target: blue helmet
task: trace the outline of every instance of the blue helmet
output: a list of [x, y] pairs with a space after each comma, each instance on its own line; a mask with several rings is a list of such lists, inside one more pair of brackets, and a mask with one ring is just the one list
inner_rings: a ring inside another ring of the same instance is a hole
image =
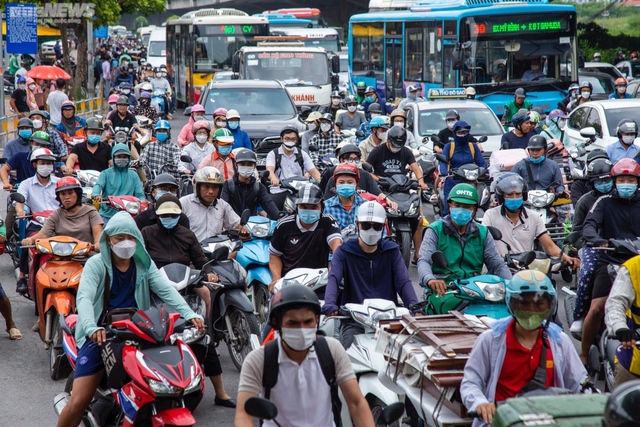
[[155, 126], [155, 128], [156, 130], [161, 129], [165, 129], [170, 130], [171, 128], [169, 121], [165, 120], [159, 120]]
[[141, 91], [140, 97], [141, 99], [146, 98], [151, 99], [151, 94], [149, 92], [143, 91], [142, 93]]
[[377, 117], [372, 118], [369, 123], [369, 125], [371, 129], [379, 127], [382, 127], [388, 129], [389, 125], [385, 119], [381, 116], [377, 116]]
[[506, 295], [505, 300], [509, 313], [513, 314], [514, 311], [511, 305], [522, 301], [525, 294], [533, 294], [538, 297], [546, 298], [549, 302], [549, 312], [551, 316], [555, 315], [557, 311], [557, 293], [550, 279], [544, 274], [536, 270], [523, 270], [514, 275], [506, 288]]
[[127, 82], [124, 82], [120, 84], [120, 87], [123, 89], [130, 89], [132, 87], [131, 83]]

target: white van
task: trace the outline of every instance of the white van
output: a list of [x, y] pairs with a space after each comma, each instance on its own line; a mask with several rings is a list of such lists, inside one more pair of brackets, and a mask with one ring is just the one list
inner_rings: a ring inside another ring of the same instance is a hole
[[147, 49], [147, 63], [151, 64], [154, 68], [166, 63], [166, 29], [164, 28], [152, 30], [150, 37]]

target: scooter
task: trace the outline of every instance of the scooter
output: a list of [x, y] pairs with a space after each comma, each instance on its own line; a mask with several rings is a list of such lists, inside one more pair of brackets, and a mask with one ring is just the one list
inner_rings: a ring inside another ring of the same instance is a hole
[[165, 98], [167, 95], [164, 89], [153, 89], [151, 104], [156, 108], [158, 115], [158, 120], [165, 120], [165, 102], [166, 102]]
[[[205, 386], [204, 375], [198, 361], [188, 344], [201, 340], [205, 335], [194, 327], [188, 327], [179, 314], [170, 312], [165, 306], [154, 307], [132, 313], [128, 308], [112, 316], [114, 320], [106, 326], [108, 341], [100, 351], [114, 361], [107, 382], [108, 388], [99, 387], [90, 407], [83, 416], [84, 425], [92, 427], [104, 426], [163, 425], [192, 425], [196, 422], [192, 414], [202, 399]], [[63, 346], [71, 365], [75, 369], [78, 351], [74, 335], [78, 316], [74, 314], [60, 317], [60, 325], [64, 336]], [[73, 374], [68, 379], [63, 392], [54, 397], [54, 411], [59, 415], [68, 402], [73, 382]]]
[[92, 191], [93, 187], [99, 178], [100, 172], [95, 170], [90, 170], [75, 170], [76, 177], [80, 182], [82, 187], [83, 195], [83, 201], [92, 201]]
[[277, 281], [274, 286], [274, 293], [276, 293], [284, 287], [293, 284], [300, 284], [313, 290], [321, 301], [323, 300], [328, 280], [329, 269], [325, 268], [297, 268], [290, 271], [283, 277]]
[[284, 204], [284, 209], [287, 213], [292, 214], [296, 212], [297, 210], [295, 203], [297, 199], [298, 190], [305, 185], [310, 183], [314, 183], [311, 178], [303, 177], [297, 176], [299, 177], [292, 177], [284, 179], [280, 182], [280, 187], [286, 189], [289, 193], [286, 198]]
[[[541, 217], [545, 224], [551, 238], [556, 244], [561, 245], [563, 241], [567, 236], [571, 227], [571, 223], [570, 219], [572, 212], [571, 199], [559, 198], [556, 193], [543, 190], [529, 190], [525, 206], [534, 211]], [[554, 188], [558, 185], [555, 183], [550, 187]]]
[[119, 211], [123, 211], [127, 212], [134, 218], [140, 213], [146, 211], [149, 207], [149, 201], [141, 200], [134, 196], [108, 196], [108, 202], [101, 202], [107, 204], [111, 207]]

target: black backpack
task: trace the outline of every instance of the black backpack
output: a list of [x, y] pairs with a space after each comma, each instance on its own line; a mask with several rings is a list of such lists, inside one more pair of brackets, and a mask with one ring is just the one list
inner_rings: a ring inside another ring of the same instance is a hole
[[[300, 167], [302, 172], [300, 173], [304, 174], [305, 171], [304, 166], [304, 161], [302, 153], [300, 149], [297, 149], [295, 153], [295, 159], [297, 163], [298, 163]], [[280, 169], [281, 165], [281, 157], [285, 155], [283, 154], [279, 154], [278, 152], [278, 148], [274, 148], [276, 149], [272, 150], [275, 156], [275, 162], [276, 162], [274, 171], [276, 172]]]
[[[325, 379], [330, 388], [332, 406], [332, 410], [336, 427], [342, 427], [341, 416], [341, 404], [338, 393], [338, 388], [335, 370], [335, 364], [326, 340], [323, 336], [318, 336], [315, 345], [315, 350]], [[277, 383], [279, 368], [278, 358], [280, 349], [278, 340], [272, 340], [265, 345], [265, 351], [262, 382], [265, 390], [264, 397], [269, 400], [271, 390]]]

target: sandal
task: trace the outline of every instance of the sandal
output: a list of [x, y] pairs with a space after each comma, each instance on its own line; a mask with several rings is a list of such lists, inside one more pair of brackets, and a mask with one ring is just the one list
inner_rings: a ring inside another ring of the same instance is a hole
[[12, 340], [20, 340], [22, 339], [22, 335], [20, 331], [16, 328], [15, 327], [7, 330], [8, 334], [9, 333], [11, 341]]

